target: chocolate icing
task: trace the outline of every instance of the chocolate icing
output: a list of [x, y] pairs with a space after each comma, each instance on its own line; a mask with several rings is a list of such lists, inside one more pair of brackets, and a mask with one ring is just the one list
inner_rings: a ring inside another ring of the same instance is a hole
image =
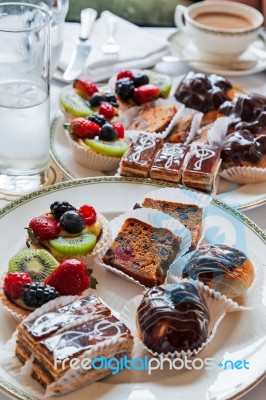
[[169, 170], [174, 170], [178, 172], [180, 169], [186, 152], [188, 148], [186, 145], [182, 145], [175, 143], [165, 143], [162, 148], [163, 149], [159, 150], [153, 162], [152, 167], [153, 168], [157, 167], [156, 168], [164, 170], [164, 169]]
[[241, 251], [235, 248], [225, 245], [206, 245], [196, 250], [184, 268], [182, 275], [183, 278], [191, 278], [195, 280], [199, 280], [207, 284], [211, 281], [223, 278], [226, 274], [230, 274], [233, 279], [234, 275], [234, 269], [240, 267], [247, 259], [246, 255]]
[[250, 122], [242, 122], [242, 121], [236, 124], [236, 130], [241, 130], [245, 129], [250, 131], [251, 133], [256, 134], [256, 135], [265, 133], [266, 135], [266, 111], [262, 111], [259, 115], [254, 121]]
[[220, 150], [216, 148], [209, 146], [197, 145], [192, 147], [191, 146], [191, 150], [189, 154], [189, 159], [185, 168], [186, 171], [189, 171], [208, 174], [212, 172], [217, 163], [217, 159], [219, 159], [220, 155]]
[[52, 353], [54, 358], [60, 360], [70, 357], [76, 354], [77, 355], [84, 351], [89, 349], [102, 342], [109, 339], [120, 338], [131, 334], [128, 329], [123, 323], [119, 321], [113, 316], [107, 318], [88, 322], [74, 329], [52, 336], [41, 342], [41, 344], [45, 347]]
[[90, 295], [83, 298], [77, 300], [70, 304], [53, 311], [48, 312], [40, 316], [33, 319], [27, 320], [24, 323], [24, 325], [29, 332], [30, 332], [32, 336], [38, 339], [41, 339], [55, 332], [64, 327], [74, 323], [82, 318], [95, 316], [97, 314], [110, 314], [111, 312], [106, 306], [102, 304], [98, 298], [92, 295]]
[[213, 74], [209, 76], [202, 73], [189, 72], [184, 78], [177, 89], [175, 95], [176, 99], [184, 104], [188, 107], [195, 109], [204, 113], [211, 111], [216, 110], [226, 101], [231, 99], [228, 95], [228, 91], [233, 88], [232, 87], [231, 83], [223, 77]]
[[147, 347], [156, 352], [165, 354], [169, 352], [173, 353], [176, 351], [185, 351], [197, 349], [206, 341], [208, 334], [208, 326], [210, 319], [209, 312], [204, 300], [199, 293], [197, 286], [189, 282], [186, 282], [178, 284], [172, 285], [167, 285], [166, 288], [162, 287], [151, 288], [144, 296], [142, 301], [137, 311], [137, 315], [139, 328], [144, 343]]
[[244, 94], [239, 96], [235, 102], [228, 101], [221, 105], [219, 109], [219, 113], [223, 114], [228, 116], [233, 114], [236, 117], [240, 117], [242, 121], [251, 122], [255, 121], [258, 118], [262, 111], [266, 111], [266, 97], [262, 95], [253, 93]]
[[256, 136], [248, 130], [243, 129], [235, 132], [229, 135], [224, 142], [222, 151], [221, 155], [224, 162], [232, 162], [238, 164], [243, 161], [250, 163], [254, 165], [258, 164], [266, 153], [266, 135]]
[[127, 153], [124, 158], [126, 161], [142, 165], [146, 165], [151, 163], [159, 146], [162, 144], [162, 140], [158, 138], [148, 135], [140, 134], [135, 142], [132, 143]]

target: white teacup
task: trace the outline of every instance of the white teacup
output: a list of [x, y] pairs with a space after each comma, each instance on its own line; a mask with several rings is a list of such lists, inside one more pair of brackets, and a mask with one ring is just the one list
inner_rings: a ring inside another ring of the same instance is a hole
[[178, 28], [188, 34], [191, 38], [196, 48], [207, 55], [214, 57], [236, 57], [243, 53], [257, 37], [259, 29], [263, 23], [263, 15], [258, 11], [252, 7], [234, 2], [216, 0], [218, 1], [205, 1], [186, 7], [178, 5], [175, 11], [175, 23]]

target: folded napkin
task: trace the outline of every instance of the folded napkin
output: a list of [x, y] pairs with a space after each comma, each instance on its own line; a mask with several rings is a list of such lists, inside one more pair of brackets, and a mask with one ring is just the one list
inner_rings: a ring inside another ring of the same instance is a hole
[[[107, 38], [107, 18], [115, 15], [108, 11], [104, 11], [94, 25], [90, 38], [92, 47], [84, 69], [84, 73], [96, 82], [104, 80], [123, 69], [146, 68], [155, 65], [162, 57], [170, 52], [169, 43], [165, 40], [119, 17], [115, 16], [117, 20], [116, 28], [114, 36], [120, 47], [119, 55], [115, 59], [104, 55], [102, 51], [102, 46]], [[66, 31], [66, 39], [59, 65], [64, 70], [69, 62], [73, 50], [75, 45], [72, 31], [72, 35], [69, 39]]]

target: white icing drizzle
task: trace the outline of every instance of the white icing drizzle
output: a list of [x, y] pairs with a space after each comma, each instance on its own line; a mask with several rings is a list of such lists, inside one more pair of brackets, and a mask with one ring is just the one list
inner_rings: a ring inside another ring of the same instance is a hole
[[156, 143], [155, 138], [147, 136], [143, 136], [139, 137], [139, 144], [136, 148], [135, 152], [132, 156], [132, 161], [134, 162], [138, 162], [140, 159], [142, 152], [151, 148], [155, 146]]
[[105, 336], [104, 332], [110, 328], [115, 328], [117, 332], [112, 334], [111, 336], [120, 336], [122, 334], [122, 330], [121, 329], [122, 323], [118, 321], [114, 321], [114, 322], [106, 320], [101, 320], [97, 322], [94, 327], [94, 333], [96, 337], [98, 336], [102, 338], [109, 338], [110, 336], [110, 335]]
[[163, 149], [162, 154], [164, 156], [168, 158], [166, 164], [165, 163], [165, 168], [169, 168], [171, 167], [173, 163], [180, 164], [180, 157], [183, 155], [184, 151], [179, 145], [175, 145], [173, 146], [168, 146]]
[[193, 170], [197, 170], [200, 171], [202, 167], [202, 163], [215, 155], [215, 151], [212, 150], [206, 147], [199, 147], [194, 149], [194, 155], [199, 159], [195, 163]]

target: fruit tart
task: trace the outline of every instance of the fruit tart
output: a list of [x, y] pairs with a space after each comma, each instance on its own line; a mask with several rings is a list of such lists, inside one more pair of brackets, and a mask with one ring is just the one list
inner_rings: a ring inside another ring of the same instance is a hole
[[121, 109], [124, 110], [135, 105], [141, 105], [160, 98], [166, 98], [169, 96], [171, 88], [171, 80], [169, 76], [157, 73], [153, 71], [147, 70], [131, 71], [133, 70], [121, 70], [115, 77], [111, 78], [109, 85], [112, 89], [115, 88], [115, 92], [118, 98], [118, 102]]
[[82, 205], [77, 209], [67, 201], [55, 201], [50, 206], [50, 211], [44, 213], [31, 219], [27, 228], [28, 237], [27, 238], [27, 246], [33, 248], [46, 249], [60, 262], [68, 258], [74, 258], [79, 260], [90, 266], [100, 254], [105, 252], [110, 240], [109, 226], [107, 220], [90, 205], [86, 204]]
[[124, 138], [124, 128], [122, 124], [118, 122], [109, 122], [103, 114], [93, 114], [86, 118], [79, 117], [74, 119], [69, 123], [64, 124], [65, 131], [70, 144], [74, 159], [80, 164], [90, 169], [102, 171], [113, 171], [118, 167], [121, 157], [127, 151], [128, 146]]
[[60, 264], [46, 249], [27, 249], [19, 252], [10, 259], [8, 265], [8, 271], [2, 276], [0, 286], [0, 300], [4, 309], [5, 309], [20, 321], [36, 309], [51, 301], [61, 296], [69, 296], [78, 295], [90, 288], [95, 288], [97, 281], [91, 274], [92, 270], [88, 268], [83, 262], [75, 259], [67, 259]]
[[103, 114], [109, 121], [118, 114], [118, 106], [117, 98], [114, 92], [109, 90], [101, 89], [92, 81], [85, 77], [79, 77], [78, 79], [74, 80], [73, 85], [65, 87], [61, 92], [59, 98], [60, 107], [68, 120], [78, 117], [85, 117], [95, 113]]

